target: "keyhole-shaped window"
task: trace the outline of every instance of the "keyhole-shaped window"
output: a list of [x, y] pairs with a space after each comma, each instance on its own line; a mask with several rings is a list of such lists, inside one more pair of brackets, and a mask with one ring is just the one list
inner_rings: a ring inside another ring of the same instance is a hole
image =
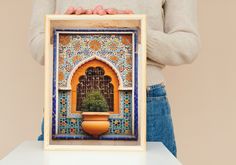
[[80, 76], [78, 82], [79, 82], [77, 86], [77, 104], [76, 111], [80, 111], [82, 102], [84, 98], [85, 98], [87, 93], [93, 90], [99, 90], [106, 100], [109, 107], [109, 111], [112, 112], [114, 111], [114, 87], [112, 83], [111, 82], [112, 80], [110, 76], [105, 75], [105, 72], [103, 68], [101, 67], [90, 67], [85, 71], [85, 75]]

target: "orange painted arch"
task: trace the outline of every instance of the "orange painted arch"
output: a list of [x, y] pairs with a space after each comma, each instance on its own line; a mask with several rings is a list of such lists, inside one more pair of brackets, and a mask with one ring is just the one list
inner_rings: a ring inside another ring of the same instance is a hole
[[118, 91], [119, 84], [119, 80], [117, 75], [115, 71], [107, 64], [97, 59], [93, 59], [93, 60], [87, 62], [79, 67], [75, 72], [71, 80], [71, 113], [75, 113], [79, 114], [82, 112], [80, 111], [76, 111], [77, 101], [77, 86], [79, 82], [79, 77], [83, 75], [85, 75], [86, 70], [90, 67], [100, 67], [104, 69], [105, 73], [105, 75], [110, 76], [112, 80], [111, 81], [112, 85], [113, 83], [114, 91], [114, 111], [109, 113], [114, 114], [119, 114], [120, 110], [119, 109], [119, 89]]

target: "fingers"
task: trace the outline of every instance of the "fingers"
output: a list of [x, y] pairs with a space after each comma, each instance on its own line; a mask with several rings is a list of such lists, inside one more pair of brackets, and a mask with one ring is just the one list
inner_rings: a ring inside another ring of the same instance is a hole
[[116, 14], [131, 14], [135, 13], [131, 10], [118, 10], [114, 8], [110, 8], [106, 9], [107, 14], [113, 15]]
[[85, 14], [86, 12], [86, 10], [81, 7], [78, 7], [76, 10], [75, 14], [78, 15]]
[[104, 10], [99, 10], [98, 13], [100, 15], [106, 15], [108, 13]]
[[135, 13], [131, 10], [117, 10], [117, 14], [132, 14]]
[[117, 14], [125, 14], [127, 13], [123, 10], [117, 10]]
[[105, 9], [104, 9], [102, 5], [96, 5], [94, 9], [93, 10], [93, 14], [104, 15], [108, 14]]
[[86, 14], [87, 10], [86, 10], [81, 7], [76, 8], [74, 7], [70, 7], [66, 10], [65, 14], [71, 15], [74, 14], [78, 15], [85, 14]]
[[108, 8], [107, 10], [106, 8], [106, 12], [111, 15], [117, 14], [118, 13], [117, 9], [112, 8]]
[[102, 10], [103, 8], [103, 6], [101, 5], [96, 5], [94, 9], [95, 10]]
[[125, 12], [125, 14], [134, 14], [134, 12], [133, 11], [128, 9], [129, 10], [124, 10]]
[[110, 14], [108, 15], [123, 14], [131, 14], [135, 13], [131, 10], [118, 10], [114, 8], [112, 8], [104, 9], [102, 5], [96, 5], [94, 9], [87, 9], [87, 10], [81, 7], [76, 8], [74, 7], [70, 7], [66, 10], [65, 14], [71, 15], [72, 14], [80, 15], [84, 14], [88, 14], [88, 15], [92, 14], [103, 15]]
[[85, 14], [89, 15], [93, 14], [93, 10], [89, 9], [87, 10], [86, 10]]
[[75, 14], [76, 10], [74, 7], [70, 7], [66, 10], [65, 14], [71, 15], [69, 14]]
[[99, 12], [99, 10], [103, 10], [103, 6], [101, 5], [96, 5], [94, 9], [92, 10], [93, 12], [93, 14], [98, 14]]

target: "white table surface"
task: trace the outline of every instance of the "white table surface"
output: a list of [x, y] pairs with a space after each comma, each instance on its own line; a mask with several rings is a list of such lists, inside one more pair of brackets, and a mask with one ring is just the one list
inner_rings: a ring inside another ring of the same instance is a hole
[[165, 147], [162, 143], [158, 142], [148, 142], [147, 147], [147, 151], [143, 152], [137, 151], [138, 152], [128, 151], [124, 152], [118, 151], [113, 152], [105, 151], [43, 151], [43, 142], [30, 141], [26, 141], [21, 144], [11, 152], [3, 159], [0, 162], [1, 165], [75, 165], [79, 164], [92, 165], [149, 165], [179, 165], [181, 164]]

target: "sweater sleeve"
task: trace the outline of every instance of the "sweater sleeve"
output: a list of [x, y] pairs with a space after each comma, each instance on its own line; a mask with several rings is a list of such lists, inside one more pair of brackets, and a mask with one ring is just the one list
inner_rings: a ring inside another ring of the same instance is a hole
[[149, 28], [147, 32], [147, 50], [148, 58], [156, 62], [166, 65], [178, 65], [190, 63], [195, 59], [198, 54], [200, 47], [200, 38], [197, 29], [197, 0], [166, 0], [164, 6], [163, 5], [164, 11], [164, 32], [159, 31]]
[[35, 60], [42, 65], [44, 65], [44, 18], [46, 14], [54, 14], [55, 12], [55, 0], [34, 0], [32, 13], [31, 22], [29, 30], [29, 45], [31, 52], [32, 55]]

